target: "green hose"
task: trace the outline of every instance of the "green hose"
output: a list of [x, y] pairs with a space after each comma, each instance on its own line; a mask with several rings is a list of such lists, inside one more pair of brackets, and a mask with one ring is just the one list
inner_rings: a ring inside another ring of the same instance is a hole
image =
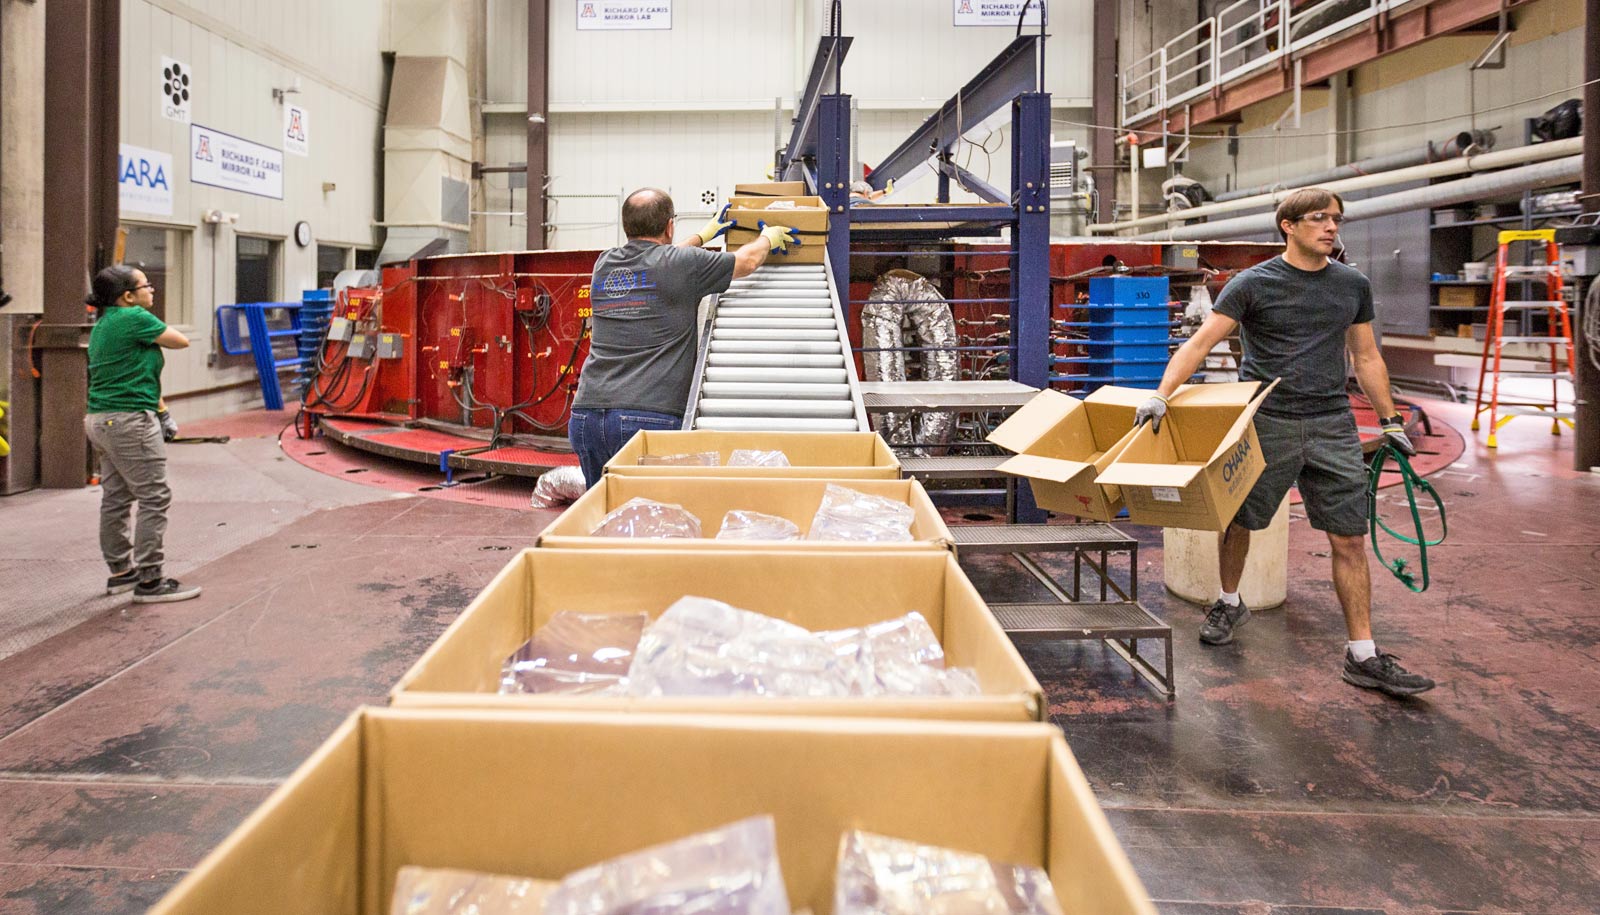
[[[1369, 472], [1367, 492], [1369, 528], [1373, 551], [1379, 562], [1411, 591], [1419, 593], [1426, 590], [1430, 583], [1427, 548], [1443, 542], [1447, 534], [1445, 511], [1442, 500], [1433, 486], [1414, 471], [1405, 455], [1386, 440], [1374, 455]], [[1403, 481], [1416, 536], [1412, 538], [1390, 528], [1378, 515], [1377, 494], [1385, 460], [1392, 458]], [[1419, 547], [1420, 587], [1417, 582], [1417, 574], [1409, 570], [1406, 559], [1385, 560], [1379, 545], [1379, 529], [1401, 542]], [[1416, 500], [1418, 489], [1432, 498], [1439, 514], [1441, 529], [1438, 539], [1427, 539]]]

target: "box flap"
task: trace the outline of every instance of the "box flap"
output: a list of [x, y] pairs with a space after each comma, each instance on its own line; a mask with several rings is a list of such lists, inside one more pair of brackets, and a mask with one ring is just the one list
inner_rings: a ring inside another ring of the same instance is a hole
[[1095, 466], [1091, 463], [1050, 458], [1036, 455], [1022, 454], [1011, 458], [999, 465], [997, 469], [1008, 474], [1060, 483], [1065, 483], [1086, 471], [1092, 471]]
[[1169, 399], [1169, 407], [1192, 406], [1207, 406], [1242, 405], [1248, 404], [1260, 386], [1260, 382], [1252, 381], [1238, 382], [1194, 384], [1181, 386]]
[[1275, 379], [1262, 389], [1260, 396], [1249, 402], [1236, 418], [1226, 434], [1207, 458], [1208, 462], [1219, 457], [1235, 443], [1253, 421], [1253, 417], [1272, 389], [1276, 387], [1281, 379]]
[[1097, 477], [1096, 482], [1102, 485], [1184, 487], [1191, 483], [1204, 469], [1204, 465], [1194, 463], [1176, 464], [1144, 464], [1115, 461]]
[[1082, 407], [1082, 402], [1068, 395], [1054, 390], [1044, 390], [1032, 398], [992, 431], [985, 440], [1016, 453], [1044, 453], [1033, 448], [1056, 430], [1060, 423]]

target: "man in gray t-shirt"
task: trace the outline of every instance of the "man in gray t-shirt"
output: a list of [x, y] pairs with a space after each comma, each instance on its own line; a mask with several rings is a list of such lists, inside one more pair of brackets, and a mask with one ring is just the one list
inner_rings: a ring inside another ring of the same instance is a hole
[[1309, 523], [1327, 534], [1331, 547], [1333, 582], [1348, 630], [1342, 677], [1347, 683], [1401, 697], [1433, 689], [1432, 679], [1407, 671], [1375, 645], [1370, 627], [1370, 575], [1364, 538], [1367, 527], [1366, 472], [1360, 440], [1346, 390], [1348, 351], [1358, 381], [1383, 423], [1384, 436], [1402, 453], [1416, 454], [1394, 409], [1387, 370], [1371, 328], [1374, 312], [1370, 284], [1358, 271], [1330, 259], [1344, 215], [1342, 199], [1317, 187], [1289, 193], [1276, 210], [1277, 224], [1286, 244], [1284, 254], [1240, 273], [1223, 290], [1211, 315], [1172, 358], [1155, 395], [1137, 410], [1136, 423], [1153, 422], [1157, 433], [1170, 395], [1196, 372], [1207, 354], [1239, 327], [1244, 353], [1240, 371], [1242, 380], [1281, 380], [1260, 407], [1254, 421], [1266, 468], [1218, 543], [1221, 595], [1210, 607], [1198, 636], [1203, 645], [1232, 643], [1235, 630], [1251, 618], [1238, 593], [1253, 530], [1266, 529], [1291, 485], [1298, 483]]
[[727, 231], [726, 208], [698, 233], [675, 245], [675, 212], [670, 197], [663, 191], [647, 188], [630, 193], [621, 210], [627, 244], [604, 252], [596, 262], [591, 285], [592, 331], [589, 354], [582, 367], [568, 435], [589, 486], [599, 481], [605, 463], [640, 429], [678, 429], [687, 403], [696, 357], [698, 303], [704, 296], [725, 291], [733, 279], [753, 274], [772, 250], [784, 251], [796, 234], [783, 226], [767, 226], [758, 237], [734, 252], [707, 251], [703, 246]]

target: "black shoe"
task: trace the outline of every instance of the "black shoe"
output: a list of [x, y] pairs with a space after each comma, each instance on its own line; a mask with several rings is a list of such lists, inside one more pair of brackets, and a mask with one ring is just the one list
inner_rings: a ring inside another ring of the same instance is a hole
[[139, 571], [135, 569], [130, 569], [125, 572], [111, 575], [106, 581], [106, 594], [113, 595], [124, 593], [135, 588], [139, 581]]
[[1347, 647], [1341, 678], [1346, 682], [1362, 688], [1379, 690], [1391, 696], [1400, 697], [1415, 695], [1433, 689], [1436, 685], [1433, 680], [1425, 676], [1407, 671], [1399, 664], [1397, 656], [1380, 651], [1372, 658], [1357, 663]]
[[175, 579], [165, 578], [140, 582], [134, 589], [133, 603], [154, 603], [182, 601], [198, 597], [202, 591], [201, 586], [185, 586]]
[[1234, 630], [1248, 622], [1251, 617], [1249, 609], [1241, 599], [1237, 606], [1231, 606], [1219, 599], [1209, 608], [1205, 621], [1199, 631], [1199, 639], [1202, 644], [1217, 646], [1232, 643], [1234, 636]]

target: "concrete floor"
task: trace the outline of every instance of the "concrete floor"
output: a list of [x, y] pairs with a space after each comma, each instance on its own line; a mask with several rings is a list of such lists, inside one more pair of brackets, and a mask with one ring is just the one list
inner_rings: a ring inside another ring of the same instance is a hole
[[[1071, 642], [1025, 648], [1023, 653], [1050, 694], [1051, 707], [1159, 909], [1179, 915], [1357, 913], [1586, 913], [1600, 910], [1600, 475], [1570, 471], [1570, 441], [1529, 418], [1506, 427], [1493, 454], [1464, 431], [1470, 408], [1429, 403], [1431, 412], [1470, 436], [1464, 458], [1434, 480], [1449, 505], [1450, 541], [1432, 552], [1434, 587], [1414, 596], [1381, 571], [1375, 579], [1378, 642], [1442, 683], [1433, 694], [1403, 702], [1347, 687], [1338, 678], [1343, 627], [1328, 578], [1325, 540], [1297, 519], [1291, 524], [1289, 603], [1258, 615], [1231, 646], [1205, 650], [1193, 639], [1202, 611], [1162, 593], [1160, 531], [1139, 528], [1143, 602], [1177, 629], [1177, 700], [1160, 698], [1106, 648]], [[262, 435], [174, 453], [173, 568], [207, 589], [198, 601], [141, 608], [100, 597], [93, 492], [33, 493], [0, 501], [0, 656], [0, 736], [0, 913], [134, 913], [150, 905], [286, 777], [357, 703], [375, 703], [493, 573], [555, 515], [382, 494], [281, 461], [271, 438], [283, 418], [247, 418], [185, 429], [190, 434]], [[978, 587], [996, 600], [1043, 594], [1005, 560], [967, 561]]]

